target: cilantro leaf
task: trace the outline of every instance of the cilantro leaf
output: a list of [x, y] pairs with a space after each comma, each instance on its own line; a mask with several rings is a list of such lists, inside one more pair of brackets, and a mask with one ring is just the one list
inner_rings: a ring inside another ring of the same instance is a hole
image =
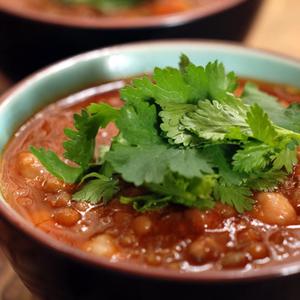
[[248, 188], [244, 186], [240, 186], [230, 185], [222, 183], [220, 183], [215, 186], [215, 193], [216, 197], [220, 199], [222, 203], [232, 206], [240, 213], [251, 210], [253, 205], [254, 201], [251, 197], [252, 193], [249, 188]]
[[46, 169], [48, 171], [59, 179], [62, 180], [67, 183], [74, 183], [80, 180], [80, 179], [83, 174], [84, 170], [80, 167], [72, 167], [66, 164], [52, 151], [48, 151], [43, 148], [38, 149], [32, 146], [31, 145], [30, 150], [37, 158], [38, 158], [41, 163]]
[[40, 161], [45, 168], [56, 177], [68, 183], [74, 183], [79, 181], [84, 174], [89, 168], [94, 159], [95, 141], [96, 136], [100, 127], [106, 127], [110, 121], [114, 121], [118, 114], [115, 109], [111, 109], [105, 104], [96, 104], [91, 107], [92, 114], [89, 114], [87, 110], [82, 110], [81, 114], [74, 114], [74, 124], [75, 130], [67, 128], [63, 131], [69, 139], [62, 144], [65, 150], [64, 157], [77, 164], [79, 167], [72, 167], [64, 163], [54, 152], [45, 150], [44, 148], [38, 149], [31, 147], [31, 151]]
[[168, 153], [166, 145], [154, 145], [132, 146], [123, 145], [119, 144], [115, 144], [110, 152], [106, 154], [105, 158], [112, 166], [116, 172], [120, 174], [125, 181], [133, 183], [138, 186], [142, 185], [144, 183], [151, 182], [158, 183], [163, 181], [164, 175], [168, 168]]
[[213, 181], [211, 176], [206, 175], [200, 179], [187, 180], [187, 179], [181, 176], [175, 175], [170, 173], [165, 176], [163, 183], [157, 184], [152, 184], [146, 185], [150, 190], [158, 194], [167, 196], [168, 195], [173, 197], [169, 201], [174, 204], [178, 204], [190, 207], [196, 207], [200, 209], [206, 209], [214, 207], [214, 201], [211, 195], [213, 188], [214, 181]]
[[300, 104], [298, 103], [294, 103], [284, 110], [284, 117], [282, 121], [281, 119], [281, 126], [287, 129], [300, 133], [300, 122], [299, 118], [300, 110]]
[[271, 191], [273, 190], [281, 183], [287, 178], [287, 174], [285, 171], [281, 170], [276, 170], [272, 169], [272, 170], [256, 173], [254, 173], [250, 174], [247, 180], [247, 186], [251, 187], [252, 190], [261, 191]]
[[181, 119], [186, 113], [191, 112], [195, 110], [195, 105], [189, 104], [181, 104], [175, 103], [173, 104], [169, 104], [165, 105], [164, 109], [159, 114], [162, 120], [160, 127], [164, 132], [169, 139], [171, 143], [178, 144], [182, 144], [185, 146], [196, 144], [198, 142], [198, 138], [191, 133], [192, 132], [187, 131], [181, 123]]
[[247, 122], [249, 125], [252, 131], [253, 135], [253, 137], [262, 142], [269, 145], [274, 145], [275, 140], [278, 136], [274, 126], [269, 119], [267, 114], [256, 104], [253, 104], [250, 108], [249, 112], [247, 114]]
[[280, 152], [275, 159], [274, 162], [273, 168], [276, 170], [280, 170], [284, 167], [289, 173], [292, 172], [293, 167], [297, 162], [297, 153], [296, 149], [292, 149], [286, 148], [280, 151]]
[[92, 115], [94, 120], [99, 124], [100, 127], [105, 128], [110, 122], [114, 122], [120, 115], [120, 110], [113, 107], [105, 103], [91, 103], [87, 108], [87, 112], [91, 115]]
[[[135, 197], [119, 197], [122, 203], [131, 205], [140, 212], [161, 208], [169, 204], [181, 205], [203, 209], [212, 208], [217, 200], [234, 207], [239, 213], [252, 209], [252, 190], [272, 190], [290, 174], [296, 161], [296, 149], [300, 142], [300, 122], [298, 118], [300, 106], [295, 104], [285, 109], [278, 103], [276, 98], [259, 91], [255, 85], [247, 84], [241, 99], [235, 96], [234, 91], [237, 85], [235, 73], [226, 73], [223, 64], [217, 61], [209, 63], [204, 67], [194, 65], [187, 56], [182, 55], [179, 68], [155, 68], [153, 75], [135, 79], [119, 92], [126, 105], [119, 109], [114, 108], [104, 103], [92, 104], [85, 110], [74, 116], [74, 129], [66, 129], [65, 133], [68, 139], [63, 145], [65, 149], [64, 157], [73, 162], [75, 167], [64, 163], [54, 152], [43, 149], [30, 148], [49, 172], [68, 183], [79, 182], [80, 189], [73, 196], [73, 201], [87, 201], [91, 203], [108, 202], [119, 190], [118, 179], [142, 187], [145, 194]], [[114, 138], [110, 147], [102, 148], [95, 158], [95, 139], [99, 129], [105, 127], [110, 122], [115, 122], [120, 134]]]
[[180, 64], [179, 62], [181, 72], [185, 82], [191, 87], [190, 94], [191, 92], [191, 99], [192, 99], [196, 100], [192, 102], [197, 102], [197, 100], [203, 100], [207, 98], [208, 96], [208, 79], [205, 70], [202, 66], [197, 66], [190, 62], [190, 61], [187, 56], [183, 55], [181, 55]]
[[218, 99], [216, 100], [222, 99], [225, 95], [226, 92], [233, 92], [236, 88], [238, 83], [237, 82], [237, 78], [234, 72], [229, 72], [231, 73], [226, 74], [224, 65], [223, 64], [218, 62], [219, 61], [215, 61], [207, 64], [205, 71], [207, 78], [209, 87], [209, 91], [210, 99]]
[[227, 93], [233, 92], [237, 84], [236, 76], [232, 72], [228, 74], [225, 73], [224, 65], [216, 60], [214, 63], [210, 63], [204, 68], [200, 66], [196, 66], [189, 61], [186, 56], [182, 55], [181, 58], [181, 68], [179, 69], [168, 67], [163, 69], [159, 68], [155, 68], [153, 73], [152, 80], [147, 77], [133, 80], [132, 85], [126, 87], [121, 90], [121, 98], [127, 101], [135, 99], [136, 100], [153, 100], [162, 107], [171, 103], [192, 104], [196, 104], [199, 100], [203, 100], [207, 98], [212, 99], [223, 99]]
[[82, 202], [80, 201], [85, 201], [90, 203], [95, 204], [101, 201], [107, 203], [119, 190], [118, 185], [118, 181], [99, 174], [95, 174], [91, 177], [98, 177], [95, 179], [93, 179], [84, 184], [82, 188], [78, 191], [72, 195], [72, 200]]
[[274, 155], [274, 150], [271, 146], [261, 143], [250, 142], [245, 144], [242, 148], [235, 153], [233, 157], [233, 161], [234, 171], [250, 173], [259, 170], [263, 170], [271, 163], [272, 159], [272, 155]]
[[225, 184], [230, 185], [236, 186], [241, 184], [242, 182], [242, 174], [239, 173], [233, 170], [231, 163], [232, 151], [228, 145], [210, 145], [205, 149], [206, 155], [210, 157], [210, 159], [214, 164], [215, 168], [218, 169], [220, 177], [222, 177], [223, 180]]
[[252, 83], [246, 83], [242, 97], [244, 102], [251, 105], [255, 103], [259, 105], [268, 115], [272, 122], [277, 125], [286, 129], [300, 133], [300, 120], [298, 116], [300, 109], [300, 104], [291, 104], [288, 108], [284, 108], [279, 102], [277, 98], [266, 93], [262, 91], [260, 91], [256, 85]]
[[194, 149], [182, 149], [182, 150], [170, 148], [166, 145], [148, 145], [132, 146], [117, 144], [115, 144], [110, 152], [106, 154], [105, 158], [113, 167], [116, 172], [120, 173], [125, 181], [134, 183], [135, 185], [139, 186], [145, 183], [155, 183], [157, 184], [163, 182], [165, 176], [170, 170], [188, 178], [200, 176], [204, 173], [211, 173], [212, 170], [204, 157]]
[[81, 4], [88, 5], [107, 13], [113, 12], [120, 9], [129, 8], [143, 1], [144, 0], [60, 0], [66, 4]]
[[158, 134], [158, 119], [156, 107], [145, 102], [141, 101], [131, 101], [126, 103], [124, 107], [121, 109], [119, 118], [117, 118], [116, 123], [117, 126], [121, 132], [123, 137], [126, 141], [132, 145], [145, 145], [158, 144], [162, 143], [161, 137]]
[[188, 149], [169, 149], [167, 154], [168, 158], [168, 165], [171, 171], [179, 174], [187, 178], [201, 177], [205, 174], [209, 174], [213, 173], [211, 166], [207, 157], [200, 151], [195, 149], [191, 149], [187, 148]]
[[99, 127], [94, 118], [90, 119], [89, 114], [83, 110], [81, 114], [74, 114], [74, 125], [76, 130], [71, 129], [67, 128], [64, 131], [65, 135], [70, 139], [63, 143], [65, 151], [64, 157], [71, 160], [75, 162], [79, 165], [84, 169], [86, 169], [91, 161], [93, 160], [95, 144], [95, 137], [98, 131]]
[[170, 201], [172, 197], [171, 196], [167, 196], [159, 197], [159, 196], [155, 194], [151, 194], [149, 195], [145, 195], [133, 197], [129, 197], [121, 196], [120, 199], [120, 203], [128, 205], [133, 205], [134, 209], [141, 213], [143, 213], [154, 210], [161, 209], [169, 205]]
[[188, 112], [181, 120], [181, 124], [188, 130], [192, 132], [200, 138], [214, 141], [221, 140], [225, 139], [227, 134], [229, 134], [234, 127], [239, 127], [242, 133], [249, 135], [250, 128], [245, 119], [246, 114], [246, 110], [241, 114], [240, 110], [235, 107], [215, 101], [211, 102], [207, 100], [205, 101], [199, 101], [197, 109], [193, 112]]

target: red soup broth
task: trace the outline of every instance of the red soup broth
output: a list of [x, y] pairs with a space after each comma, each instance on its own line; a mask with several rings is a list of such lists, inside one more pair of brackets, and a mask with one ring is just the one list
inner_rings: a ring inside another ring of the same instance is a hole
[[[203, 6], [207, 6], [211, 0], [146, 0], [140, 4], [127, 9], [116, 10], [109, 13], [106, 13], [85, 4], [77, 4], [73, 5], [64, 3], [62, 0], [9, 0], [13, 4], [40, 11], [47, 12], [48, 14], [66, 16], [77, 17], [103, 17], [107, 16], [126, 17], [155, 16], [173, 14], [189, 10], [195, 7]], [[7, 0], [0, 0], [0, 4], [7, 1]]]
[[[30, 145], [52, 149], [62, 157], [63, 152], [62, 143], [65, 138], [63, 131], [64, 127], [72, 127], [74, 113], [78, 112], [92, 102], [105, 102], [116, 107], [122, 106], [118, 90], [124, 82], [116, 82], [95, 87], [68, 97], [48, 106], [33, 117], [18, 130], [4, 151], [1, 169], [1, 188], [4, 196], [12, 207], [38, 228], [60, 241], [99, 257], [106, 257], [112, 261], [128, 260], [134, 263], [185, 271], [202, 272], [213, 269], [218, 270], [236, 268], [244, 271], [253, 268], [260, 268], [266, 265], [279, 263], [288, 257], [298, 255], [300, 250], [300, 165], [296, 165], [292, 176], [274, 193], [257, 193], [254, 197], [258, 202], [251, 213], [239, 214], [231, 207], [218, 203], [213, 209], [204, 211], [176, 206], [170, 206], [166, 208], [142, 214], [136, 211], [130, 205], [122, 205], [116, 198], [106, 205], [102, 204], [92, 205], [84, 202], [78, 203], [71, 200], [71, 195], [76, 187], [62, 183], [46, 171], [28, 150]], [[277, 97], [285, 104], [295, 101], [300, 101], [300, 93], [295, 89], [275, 84], [259, 83], [260, 88]], [[118, 131], [114, 124], [109, 124], [106, 129], [101, 129], [97, 137], [97, 145], [109, 145], [113, 136], [117, 135]], [[133, 195], [139, 192], [135, 187], [128, 185], [123, 187], [123, 195]], [[266, 207], [274, 215], [264, 215], [261, 210]], [[242, 91], [245, 80], [241, 80], [237, 93]]]

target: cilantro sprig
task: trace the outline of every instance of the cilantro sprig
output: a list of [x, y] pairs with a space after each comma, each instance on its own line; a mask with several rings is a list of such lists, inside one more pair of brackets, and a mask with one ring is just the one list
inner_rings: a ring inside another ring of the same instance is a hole
[[122, 9], [124, 9], [132, 7], [144, 1], [145, 0], [57, 0], [63, 3], [72, 5], [75, 4], [82, 4], [90, 6], [101, 11], [105, 13], [109, 13]]
[[[94, 103], [74, 116], [74, 129], [65, 129], [66, 141], [63, 145], [65, 150], [64, 157], [73, 164], [63, 160], [50, 150], [31, 148], [32, 152], [50, 173], [66, 182], [78, 185], [78, 190], [73, 196], [73, 201], [102, 202], [106, 203], [118, 194], [121, 203], [127, 204], [142, 212], [174, 204], [203, 209], [212, 208], [217, 200], [234, 207], [240, 213], [251, 209], [253, 204], [252, 193], [257, 190], [272, 190], [290, 174], [296, 161], [296, 150], [300, 142], [300, 122], [297, 116], [300, 110], [300, 106], [296, 103], [285, 109], [276, 98], [260, 91], [254, 84], [247, 84], [241, 97], [235, 96], [234, 92], [238, 84], [236, 75], [232, 72], [227, 74], [223, 65], [217, 61], [208, 63], [206, 67], [195, 65], [183, 54], [178, 68], [155, 68], [152, 77], [146, 76], [135, 79], [120, 92], [124, 105], [120, 110], [104, 103]], [[118, 136], [114, 138], [110, 147], [104, 151], [95, 149], [95, 141], [99, 128], [105, 128], [109, 122], [114, 122], [119, 130]], [[143, 188], [140, 195], [133, 197], [124, 196], [120, 187], [122, 181]], [[94, 153], [101, 153], [99, 158]]]

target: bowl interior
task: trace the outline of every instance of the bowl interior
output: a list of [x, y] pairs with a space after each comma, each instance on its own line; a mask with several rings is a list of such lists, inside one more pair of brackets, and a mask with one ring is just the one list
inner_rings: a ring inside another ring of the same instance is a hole
[[[197, 64], [205, 64], [209, 61], [218, 59], [224, 63], [227, 70], [234, 70], [239, 76], [250, 77], [262, 80], [289, 84], [300, 88], [300, 63], [291, 59], [260, 51], [232, 44], [212, 42], [182, 41], [175, 41], [171, 42], [157, 42], [133, 44], [98, 50], [74, 57], [52, 66], [26, 79], [1, 98], [0, 105], [0, 153], [14, 133], [25, 121], [42, 107], [64, 96], [90, 86], [95, 83], [111, 81], [132, 76], [146, 72], [150, 72], [155, 66], [177, 66], [180, 53], [185, 53]], [[266, 268], [261, 274], [265, 276], [269, 274], [287, 274], [300, 270], [299, 262], [298, 265], [285, 265], [279, 268], [275, 268], [272, 272]], [[2, 210], [12, 210], [4, 207], [6, 202], [0, 194]], [[14, 217], [9, 216], [11, 222], [15, 222], [16, 217], [20, 221], [21, 217], [15, 214]], [[61, 247], [67, 254], [75, 251], [66, 246], [65, 248]], [[35, 231], [36, 236], [42, 236], [38, 229], [27, 229]], [[231, 278], [237, 277], [237, 273], [232, 271]], [[251, 272], [243, 275], [251, 278]], [[195, 278], [198, 274], [192, 274]], [[25, 229], [27, 225], [23, 224]]]

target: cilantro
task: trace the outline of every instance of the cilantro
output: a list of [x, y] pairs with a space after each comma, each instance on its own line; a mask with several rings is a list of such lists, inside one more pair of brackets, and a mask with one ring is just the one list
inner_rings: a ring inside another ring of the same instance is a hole
[[184, 126], [181, 124], [181, 120], [187, 113], [195, 110], [195, 105], [189, 104], [182, 104], [169, 104], [165, 105], [164, 110], [158, 113], [162, 120], [160, 127], [168, 138], [170, 143], [178, 144], [182, 144], [185, 146], [191, 145], [199, 142], [196, 136], [190, 132], [186, 130]]
[[136, 101], [128, 101], [124, 106], [120, 113], [120, 117], [116, 121], [117, 126], [121, 132], [123, 138], [129, 143], [133, 145], [137, 145], [141, 144], [146, 145], [158, 144], [162, 143], [161, 138], [158, 134], [157, 130], [158, 126], [158, 121], [157, 110], [154, 105], [150, 105], [146, 102]]
[[[65, 150], [64, 157], [68, 159], [67, 163], [60, 159], [54, 152], [32, 147], [31, 150], [50, 173], [68, 183], [77, 183], [77, 191], [73, 196], [73, 201], [86, 201], [92, 203], [107, 202], [118, 193], [121, 203], [131, 205], [140, 212], [163, 208], [169, 204], [206, 209], [212, 208], [217, 200], [233, 207], [241, 213], [253, 207], [253, 190], [273, 190], [290, 174], [297, 159], [296, 155], [297, 147], [300, 143], [300, 123], [297, 116], [300, 111], [300, 105], [294, 104], [286, 108], [280, 105], [276, 98], [260, 91], [252, 84], [246, 84], [244, 94], [239, 98], [233, 93], [237, 86], [237, 79], [234, 73], [226, 73], [223, 64], [217, 61], [208, 63], [206, 67], [194, 65], [187, 56], [182, 54], [179, 67], [155, 68], [152, 76], [145, 76], [135, 79], [121, 90], [120, 94], [125, 103], [122, 108], [116, 109], [104, 103], [92, 104], [80, 113], [74, 116], [74, 129], [65, 129], [66, 140], [63, 145]], [[99, 129], [107, 126], [109, 122], [114, 122], [119, 130], [118, 136], [113, 139], [111, 146], [95, 151], [95, 140]], [[119, 187], [121, 181], [143, 187], [145, 194], [134, 197], [125, 197]]]
[[125, 204], [129, 204], [133, 206], [135, 210], [139, 212], [144, 213], [148, 211], [159, 209], [166, 207], [170, 202], [171, 197], [170, 196], [162, 197], [158, 197], [158, 196], [154, 194], [152, 195], [146, 195], [134, 197], [129, 197], [121, 196], [120, 199], [120, 203]]
[[169, 154], [167, 145], [155, 145], [131, 146], [119, 144], [113, 145], [112, 150], [106, 154], [105, 158], [112, 166], [115, 171], [120, 174], [125, 181], [133, 183], [138, 186], [148, 182], [158, 183], [162, 182], [165, 174], [168, 170], [168, 166]]
[[153, 74], [152, 79], [145, 77], [133, 80], [132, 84], [122, 89], [121, 94], [121, 98], [127, 102], [129, 100], [133, 101], [150, 100], [152, 99], [163, 108], [168, 104], [180, 103], [183, 104], [197, 104], [198, 100], [213, 99], [217, 96], [217, 99], [223, 99], [228, 92], [232, 92], [237, 85], [237, 79], [233, 73], [225, 74], [224, 65], [216, 61], [213, 63], [209, 63], [206, 68], [192, 64], [185, 55], [182, 55], [180, 64], [182, 69], [179, 69], [168, 67], [163, 69], [159, 68], [155, 68]]
[[106, 154], [106, 159], [113, 167], [116, 172], [121, 174], [123, 179], [128, 182], [131, 182], [138, 186], [139, 186], [145, 183], [159, 183], [163, 182], [165, 175], [172, 171], [188, 178], [199, 177], [203, 174], [212, 172], [212, 170], [204, 157], [198, 151], [190, 149], [178, 149], [170, 148], [166, 145], [145, 145], [136, 147], [127, 145], [115, 144], [110, 152]]
[[31, 151], [40, 161], [48, 171], [58, 178], [68, 183], [74, 183], [80, 181], [81, 178], [90, 167], [90, 165], [93, 161], [94, 157], [95, 139], [100, 127], [106, 127], [110, 121], [114, 121], [118, 113], [116, 113], [114, 109], [108, 107], [104, 104], [91, 107], [92, 114], [84, 110], [79, 114], [74, 114], [74, 124], [75, 130], [67, 128], [64, 132], [68, 140], [63, 143], [63, 146], [65, 150], [64, 157], [72, 161], [78, 165], [78, 167], [72, 167], [63, 162], [53, 151], [31, 147]]
[[112, 12], [116, 10], [127, 8], [129, 8], [138, 4], [142, 2], [144, 0], [59, 0], [62, 2], [66, 4], [82, 4], [87, 5], [100, 10], [107, 13]]
[[247, 115], [247, 122], [249, 125], [252, 131], [252, 136], [256, 139], [268, 145], [274, 145], [275, 139], [277, 138], [277, 134], [276, 130], [274, 126], [269, 119], [268, 115], [263, 111], [261, 107], [256, 104], [255, 104], [251, 106], [249, 111]]
[[260, 91], [256, 85], [252, 83], [246, 83], [244, 91], [242, 97], [243, 101], [248, 104], [254, 104], [254, 103], [258, 104], [275, 124], [286, 129], [300, 133], [300, 121], [299, 117], [300, 108], [300, 104], [298, 103], [291, 104], [288, 108], [285, 108], [279, 103], [277, 98], [266, 93], [262, 91]]
[[293, 168], [293, 165], [296, 164], [297, 160], [297, 154], [296, 149], [290, 149], [286, 148], [286, 149], [281, 150], [277, 157], [275, 158], [274, 163], [274, 169], [280, 170], [284, 167], [287, 171], [287, 172], [291, 173]]
[[233, 162], [234, 170], [239, 172], [243, 172], [250, 173], [254, 171], [259, 169], [263, 170], [269, 165], [271, 161], [271, 157], [274, 153], [274, 149], [266, 144], [254, 142], [250, 142], [245, 144], [242, 148], [237, 151], [233, 157]]
[[287, 174], [285, 171], [281, 170], [270, 170], [268, 171], [262, 172], [258, 174], [254, 173], [250, 175], [247, 179], [247, 185], [251, 187], [253, 189], [251, 190], [264, 191], [272, 191], [276, 189], [277, 185], [281, 183], [287, 178]]
[[80, 167], [72, 167], [66, 164], [62, 161], [60, 159], [54, 152], [50, 151], [48, 151], [43, 148], [38, 149], [32, 146], [31, 145], [30, 150], [37, 158], [38, 158], [41, 163], [48, 171], [59, 179], [62, 180], [67, 183], [73, 183], [78, 181], [82, 175], [84, 170]]
[[209, 89], [210, 100], [211, 99], [222, 99], [225, 95], [226, 92], [232, 92], [236, 89], [237, 85], [237, 79], [236, 75], [232, 72], [231, 72], [227, 74], [225, 73], [225, 69], [223, 64], [217, 61], [213, 62], [208, 63], [205, 69], [206, 72]]
[[77, 201], [86, 201], [95, 204], [102, 200], [106, 204], [119, 190], [118, 185], [118, 181], [99, 174], [94, 175], [89, 177], [97, 177], [89, 181], [85, 184], [83, 186], [80, 190], [73, 194], [72, 200]]
[[249, 188], [242, 186], [230, 185], [222, 183], [221, 184], [217, 184], [215, 187], [215, 194], [217, 198], [221, 200], [222, 203], [227, 204], [234, 207], [239, 213], [241, 213], [248, 210], [248, 211], [252, 209], [252, 205], [255, 201], [251, 198], [252, 194], [252, 193]]
[[241, 132], [248, 133], [249, 131], [249, 126], [245, 120], [245, 110], [243, 115], [237, 110], [235, 106], [223, 104], [215, 100], [211, 101], [205, 100], [207, 101], [199, 101], [197, 108], [193, 112], [189, 112], [185, 114], [181, 120], [181, 124], [185, 127], [184, 128], [192, 132], [200, 138], [202, 138], [213, 141], [225, 139], [227, 134], [230, 133], [233, 128], [239, 128]]

